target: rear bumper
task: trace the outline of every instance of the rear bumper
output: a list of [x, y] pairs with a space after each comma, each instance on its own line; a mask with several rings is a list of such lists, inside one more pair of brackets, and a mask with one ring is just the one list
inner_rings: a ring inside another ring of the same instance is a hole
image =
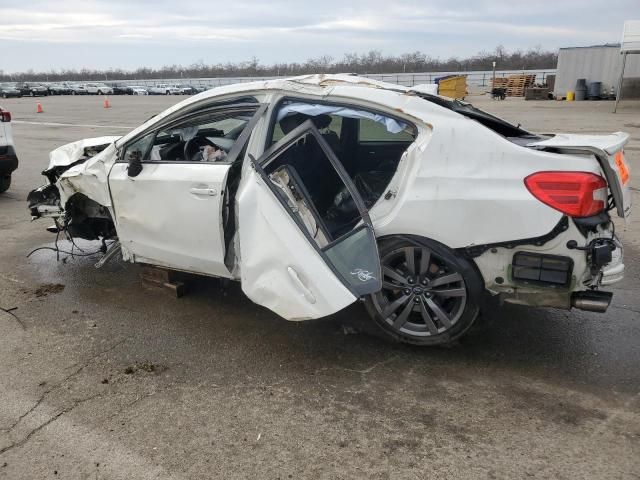
[[10, 174], [17, 169], [18, 165], [18, 158], [14, 149], [13, 146], [7, 146], [3, 147], [0, 147], [0, 175], [6, 175]]
[[615, 238], [617, 248], [612, 253], [612, 258], [611, 262], [604, 266], [601, 271], [601, 276], [599, 280], [599, 285], [605, 286], [613, 284], [623, 280], [624, 276], [625, 266], [623, 262], [624, 258], [624, 249], [621, 243], [617, 238]]
[[615, 235], [608, 215], [602, 215], [591, 223], [570, 221], [566, 229], [539, 245], [529, 244], [512, 247], [498, 247], [488, 250], [474, 259], [485, 280], [486, 289], [506, 302], [539, 307], [543, 306], [567, 309], [576, 308], [598, 312], [605, 312], [611, 300], [611, 294], [602, 290], [624, 279], [624, 248]]

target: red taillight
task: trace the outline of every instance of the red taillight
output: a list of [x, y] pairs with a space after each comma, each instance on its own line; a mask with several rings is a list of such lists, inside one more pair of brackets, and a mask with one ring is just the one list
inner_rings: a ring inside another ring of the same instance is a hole
[[0, 122], [10, 122], [11, 120], [11, 113], [7, 111], [0, 109]]
[[587, 172], [572, 172], [546, 171], [532, 174], [525, 178], [525, 184], [528, 189], [537, 199], [551, 207], [573, 217], [585, 217], [597, 214], [604, 210], [607, 200], [607, 183], [601, 176]]

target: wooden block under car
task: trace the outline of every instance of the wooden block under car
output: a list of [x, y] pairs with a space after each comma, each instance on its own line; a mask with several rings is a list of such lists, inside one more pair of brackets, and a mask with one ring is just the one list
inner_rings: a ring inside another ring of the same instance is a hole
[[161, 288], [165, 291], [170, 293], [178, 299], [187, 293], [187, 287], [186, 283], [176, 278], [176, 272], [166, 269], [153, 266], [145, 265], [141, 267], [140, 279], [141, 278], [144, 285], [154, 287]]

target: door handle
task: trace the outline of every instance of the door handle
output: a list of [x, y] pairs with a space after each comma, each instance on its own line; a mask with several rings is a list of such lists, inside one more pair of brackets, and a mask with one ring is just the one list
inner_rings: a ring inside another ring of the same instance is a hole
[[217, 195], [217, 191], [215, 189], [211, 188], [192, 188], [188, 191], [193, 194], [196, 195], [215, 196]]

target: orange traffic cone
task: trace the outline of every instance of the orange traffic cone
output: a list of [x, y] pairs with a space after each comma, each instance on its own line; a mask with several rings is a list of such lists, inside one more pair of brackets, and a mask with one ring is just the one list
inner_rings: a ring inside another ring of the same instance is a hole
[[103, 104], [103, 106], [106, 110], [106, 108], [110, 108], [110, 104], [108, 98], [105, 96]]
[[37, 104], [37, 113], [43, 113], [43, 108], [41, 103], [39, 101]]

